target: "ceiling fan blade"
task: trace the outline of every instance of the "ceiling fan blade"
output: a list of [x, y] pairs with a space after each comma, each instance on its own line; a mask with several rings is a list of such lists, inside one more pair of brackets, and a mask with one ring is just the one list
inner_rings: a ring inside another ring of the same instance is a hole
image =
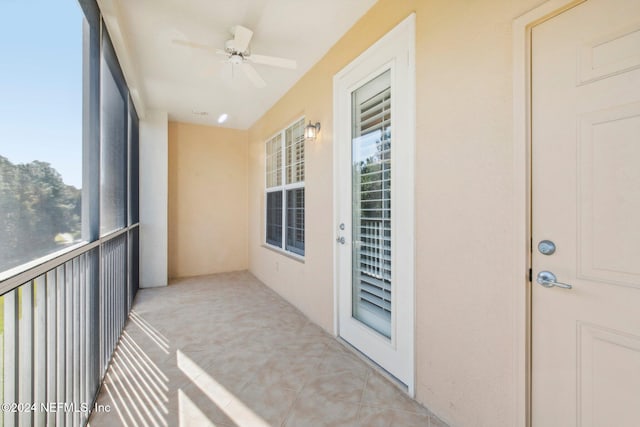
[[221, 49], [217, 49], [216, 48], [215, 53], [219, 55], [223, 55], [227, 56], [229, 55], [228, 52], [225, 51]]
[[175, 39], [171, 41], [174, 44], [187, 47], [193, 48], [210, 51], [211, 51], [213, 47], [205, 45], [188, 41], [176, 39]]
[[253, 32], [249, 29], [240, 25], [236, 25], [234, 28], [234, 46], [235, 50], [241, 53], [246, 51], [253, 35]]
[[246, 58], [253, 63], [291, 69], [297, 69], [297, 63], [295, 60], [289, 59], [262, 55], [252, 54]]
[[259, 88], [262, 88], [266, 86], [266, 83], [251, 64], [245, 62], [245, 63], [241, 64], [241, 67], [245, 74], [254, 85]]

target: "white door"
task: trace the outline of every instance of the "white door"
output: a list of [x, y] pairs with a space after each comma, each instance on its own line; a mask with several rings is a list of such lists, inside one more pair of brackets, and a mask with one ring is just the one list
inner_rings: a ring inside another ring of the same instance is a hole
[[532, 352], [532, 425], [541, 427], [564, 426], [640, 426], [640, 0], [588, 0], [532, 28]]
[[414, 45], [415, 23], [413, 14], [334, 77], [336, 232], [336, 288], [338, 299], [338, 334], [343, 338], [406, 385], [413, 395], [413, 321], [414, 305], [413, 288], [414, 238], [413, 234], [414, 202], [413, 164], [414, 160]]

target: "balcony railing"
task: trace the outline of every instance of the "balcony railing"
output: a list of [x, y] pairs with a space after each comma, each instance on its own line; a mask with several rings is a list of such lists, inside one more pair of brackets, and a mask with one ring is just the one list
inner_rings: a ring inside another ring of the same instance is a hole
[[0, 298], [0, 392], [3, 402], [0, 426], [81, 426], [86, 423], [99, 387], [119, 338], [138, 287], [138, 225], [134, 225], [68, 252], [5, 281], [0, 284], [3, 294]]

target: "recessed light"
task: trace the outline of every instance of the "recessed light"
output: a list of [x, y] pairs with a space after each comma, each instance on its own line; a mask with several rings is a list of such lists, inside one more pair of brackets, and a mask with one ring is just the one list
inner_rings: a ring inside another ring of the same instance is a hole
[[225, 122], [228, 118], [228, 114], [226, 113], [224, 113], [220, 115], [218, 119], [218, 123], [221, 124]]

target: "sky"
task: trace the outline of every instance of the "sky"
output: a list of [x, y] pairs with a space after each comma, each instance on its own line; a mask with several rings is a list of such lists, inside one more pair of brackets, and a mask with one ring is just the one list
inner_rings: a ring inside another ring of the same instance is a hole
[[65, 183], [80, 188], [82, 183], [82, 31], [83, 14], [77, 0], [0, 0], [0, 155], [6, 157], [13, 163], [26, 163], [36, 160], [50, 163], [62, 176]]

